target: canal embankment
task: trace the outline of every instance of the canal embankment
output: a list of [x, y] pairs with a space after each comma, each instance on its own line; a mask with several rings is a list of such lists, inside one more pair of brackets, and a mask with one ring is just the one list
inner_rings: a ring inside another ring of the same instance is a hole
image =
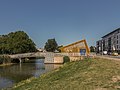
[[74, 62], [69, 62], [65, 64], [64, 65], [64, 66], [45, 74], [44, 74], [37, 78], [31, 78], [23, 81], [15, 85], [12, 89], [13, 90], [116, 90], [120, 88], [120, 63], [119, 61], [103, 59], [99, 58], [86, 58], [86, 59]]
[[6, 64], [0, 64], [0, 67], [6, 66], [10, 66], [16, 64], [14, 63], [8, 63]]

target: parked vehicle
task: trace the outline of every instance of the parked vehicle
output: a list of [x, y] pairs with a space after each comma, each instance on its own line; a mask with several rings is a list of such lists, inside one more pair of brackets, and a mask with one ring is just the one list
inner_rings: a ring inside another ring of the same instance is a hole
[[107, 51], [103, 51], [103, 55], [107, 55]]
[[112, 55], [114, 56], [118, 56], [118, 53], [117, 52], [113, 52]]
[[106, 54], [110, 55], [113, 53], [109, 52]]

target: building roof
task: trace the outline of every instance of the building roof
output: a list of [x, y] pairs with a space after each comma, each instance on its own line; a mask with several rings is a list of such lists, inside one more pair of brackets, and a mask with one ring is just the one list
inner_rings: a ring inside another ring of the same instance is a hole
[[108, 36], [117, 31], [120, 30], [120, 28], [117, 29], [103, 36], [102, 38], [104, 38]]
[[66, 48], [74, 45], [82, 42], [85, 42], [85, 39], [78, 41], [68, 45], [62, 47], [62, 48]]
[[95, 41], [97, 42], [101, 42], [103, 40], [97, 40], [99, 41]]

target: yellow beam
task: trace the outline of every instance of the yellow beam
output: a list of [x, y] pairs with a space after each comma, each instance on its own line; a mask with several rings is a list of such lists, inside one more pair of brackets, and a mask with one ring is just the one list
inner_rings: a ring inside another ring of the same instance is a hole
[[[63, 52], [69, 52], [65, 50], [67, 48], [71, 46], [74, 46], [75, 45], [83, 42], [85, 46], [77, 47], [77, 46], [70, 49], [69, 50], [69, 51], [78, 52], [79, 52], [80, 49], [86, 49], [86, 52], [87, 56], [90, 52], [90, 51], [88, 47], [87, 43], [85, 39], [78, 41], [74, 43], [68, 45], [61, 48], [60, 47], [62, 53]], [[79, 50], [78, 51], [78, 49], [79, 49]]]

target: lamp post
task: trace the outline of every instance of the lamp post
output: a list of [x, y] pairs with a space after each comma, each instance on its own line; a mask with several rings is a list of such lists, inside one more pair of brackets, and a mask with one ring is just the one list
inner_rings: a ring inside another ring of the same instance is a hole
[[115, 46], [113, 44], [113, 52], [115, 52]]
[[99, 48], [99, 54], [101, 50], [101, 49], [100, 45]]
[[102, 56], [103, 54], [103, 39], [102, 41]]

